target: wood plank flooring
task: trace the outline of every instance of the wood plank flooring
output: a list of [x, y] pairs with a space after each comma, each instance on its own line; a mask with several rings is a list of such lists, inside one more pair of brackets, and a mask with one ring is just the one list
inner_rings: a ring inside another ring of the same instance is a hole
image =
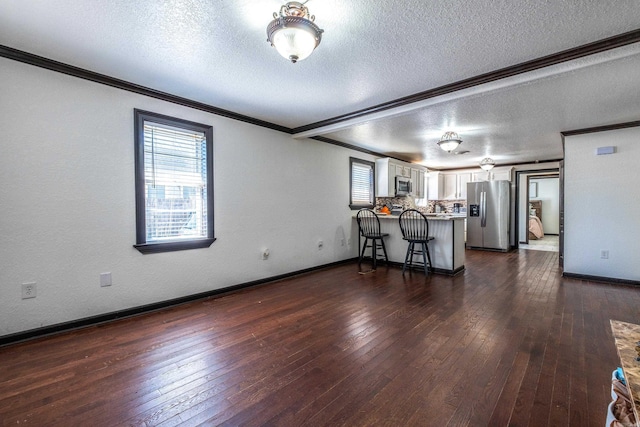
[[356, 264], [349, 264], [112, 323], [0, 348], [0, 426], [187, 426], [208, 425], [339, 426], [603, 426], [610, 397], [611, 372], [619, 363], [609, 325], [609, 318], [640, 324], [640, 288], [561, 278], [557, 253], [521, 250], [507, 254], [467, 250], [467, 271], [457, 277], [426, 276], [414, 271], [403, 276], [399, 268], [382, 266], [375, 273], [360, 275]]

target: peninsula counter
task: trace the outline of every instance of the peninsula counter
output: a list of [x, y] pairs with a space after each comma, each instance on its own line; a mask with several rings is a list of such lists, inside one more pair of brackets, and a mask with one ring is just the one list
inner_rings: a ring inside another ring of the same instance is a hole
[[[428, 216], [429, 230], [429, 235], [435, 237], [429, 244], [429, 249], [435, 273], [454, 275], [464, 270], [465, 254], [464, 225], [464, 217], [440, 215], [438, 216]], [[403, 264], [409, 242], [403, 240], [398, 215], [378, 215], [382, 232], [390, 235], [384, 238], [388, 256], [389, 262]], [[353, 214], [356, 230], [358, 230], [356, 219], [357, 212]], [[361, 251], [363, 241], [359, 239], [358, 246]]]

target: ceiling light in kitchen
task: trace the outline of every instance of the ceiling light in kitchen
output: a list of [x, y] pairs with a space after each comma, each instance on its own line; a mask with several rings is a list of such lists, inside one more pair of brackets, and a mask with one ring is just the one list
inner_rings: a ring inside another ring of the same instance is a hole
[[289, 2], [281, 7], [279, 14], [274, 12], [273, 16], [274, 20], [268, 25], [267, 29], [268, 41], [274, 46], [281, 55], [289, 60], [293, 63], [307, 58], [320, 43], [322, 34], [324, 30], [320, 29], [314, 22], [315, 16], [309, 14], [309, 9], [305, 6], [306, 0], [304, 3], [296, 2]]
[[492, 169], [495, 165], [495, 161], [493, 159], [489, 158], [485, 158], [480, 162], [480, 166], [483, 170], [488, 171]]
[[448, 131], [441, 137], [437, 144], [439, 145], [441, 149], [450, 153], [456, 149], [462, 142], [462, 141], [456, 132]]

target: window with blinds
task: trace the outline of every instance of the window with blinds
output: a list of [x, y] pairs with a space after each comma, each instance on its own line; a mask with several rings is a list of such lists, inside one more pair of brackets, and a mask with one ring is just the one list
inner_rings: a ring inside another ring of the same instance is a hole
[[374, 195], [375, 191], [374, 182], [375, 163], [350, 157], [350, 206], [352, 209], [371, 208], [374, 206]]
[[136, 110], [136, 164], [137, 248], [143, 252], [160, 252], [210, 246], [213, 241], [212, 164], [212, 128], [208, 126], [146, 112]]

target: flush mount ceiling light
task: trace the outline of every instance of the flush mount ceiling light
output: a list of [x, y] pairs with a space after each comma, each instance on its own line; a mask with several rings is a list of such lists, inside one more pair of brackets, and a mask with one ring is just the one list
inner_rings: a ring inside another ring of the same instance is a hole
[[279, 13], [273, 13], [274, 20], [267, 27], [268, 42], [284, 57], [295, 63], [308, 57], [321, 42], [321, 36], [324, 30], [320, 29], [314, 22], [315, 16], [309, 14], [308, 8], [304, 5], [306, 1], [304, 3], [296, 2], [289, 2], [282, 6]]
[[444, 134], [437, 143], [441, 149], [450, 153], [457, 148], [462, 141], [456, 132], [449, 131]]
[[485, 158], [480, 162], [480, 166], [483, 170], [488, 171], [492, 169], [495, 165], [495, 161], [493, 159], [489, 158]]

